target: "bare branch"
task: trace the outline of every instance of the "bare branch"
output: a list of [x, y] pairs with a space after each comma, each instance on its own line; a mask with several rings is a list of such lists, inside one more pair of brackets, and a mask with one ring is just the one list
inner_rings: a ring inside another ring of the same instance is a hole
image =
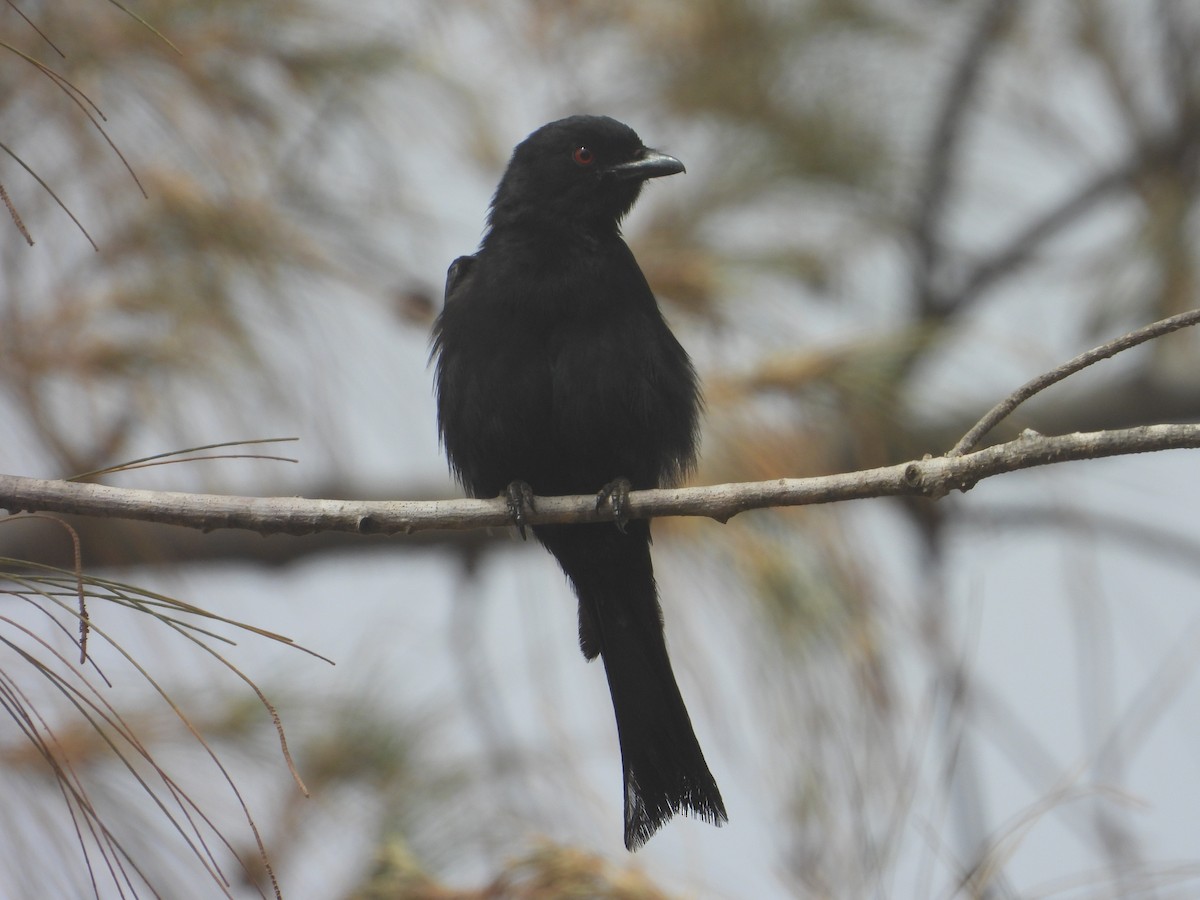
[[[1026, 430], [1018, 439], [966, 455], [928, 458], [892, 466], [818, 477], [633, 492], [630, 496], [631, 517], [704, 516], [724, 522], [742, 511], [892, 496], [924, 496], [935, 500], [952, 491], [966, 491], [985, 478], [1022, 469], [1070, 461], [1173, 449], [1200, 448], [1200, 424], [1172, 424], [1050, 437]], [[0, 507], [11, 512], [36, 511], [139, 520], [206, 530], [237, 528], [268, 534], [302, 535], [330, 531], [364, 534], [407, 534], [430, 529], [459, 529], [507, 526], [509, 517], [505, 500], [367, 501], [245, 497], [162, 492], [0, 475]], [[530, 525], [611, 521], [609, 508], [597, 509], [594, 495], [537, 499], [537, 509], [528, 515]]]
[[1136, 330], [1083, 353], [1050, 371], [1031, 380], [995, 406], [964, 435], [947, 455], [951, 457], [958, 457], [974, 448], [983, 437], [1026, 400], [1052, 385], [1093, 364], [1151, 339], [1200, 323], [1200, 308], [1176, 315]]

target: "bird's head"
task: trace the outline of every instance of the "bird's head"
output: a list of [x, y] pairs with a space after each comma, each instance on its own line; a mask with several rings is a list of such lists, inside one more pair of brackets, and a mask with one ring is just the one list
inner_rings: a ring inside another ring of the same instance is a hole
[[609, 117], [579, 115], [555, 121], [536, 130], [516, 147], [494, 198], [489, 221], [492, 227], [511, 224], [541, 224], [569, 228], [576, 226], [592, 229], [615, 228], [635, 202], [646, 179], [685, 172], [683, 164], [677, 159], [644, 146], [637, 134], [629, 127]]

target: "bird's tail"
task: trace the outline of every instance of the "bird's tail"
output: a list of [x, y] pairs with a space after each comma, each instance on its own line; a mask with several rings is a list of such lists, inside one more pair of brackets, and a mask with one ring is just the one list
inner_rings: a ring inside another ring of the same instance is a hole
[[667, 653], [649, 549], [649, 522], [642, 520], [628, 521], [625, 534], [609, 523], [565, 527], [541, 526], [534, 531], [559, 562], [579, 597], [580, 646], [587, 658], [603, 657], [615, 714], [623, 763], [625, 795], [625, 845], [634, 851], [675, 813], [687, 813], [718, 826], [727, 820], [723, 801], [706, 763], [675, 680]]

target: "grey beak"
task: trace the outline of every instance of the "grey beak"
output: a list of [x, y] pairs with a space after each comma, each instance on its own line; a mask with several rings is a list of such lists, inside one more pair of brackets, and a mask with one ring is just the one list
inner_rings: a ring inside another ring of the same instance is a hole
[[647, 148], [642, 151], [637, 159], [608, 167], [607, 172], [622, 180], [633, 179], [642, 180], [686, 172], [682, 162], [676, 158], [652, 149]]

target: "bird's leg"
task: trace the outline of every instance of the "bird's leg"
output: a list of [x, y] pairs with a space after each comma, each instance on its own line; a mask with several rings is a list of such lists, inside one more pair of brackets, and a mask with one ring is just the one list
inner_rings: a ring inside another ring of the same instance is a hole
[[522, 540], [526, 540], [526, 512], [535, 510], [536, 506], [534, 493], [529, 484], [523, 481], [517, 480], [509, 484], [504, 493], [510, 518], [517, 527]]
[[631, 481], [627, 478], [621, 477], [609, 482], [596, 494], [596, 508], [598, 512], [606, 502], [610, 505], [614, 518], [614, 522], [619, 530], [624, 534], [629, 517], [628, 496], [632, 489]]

